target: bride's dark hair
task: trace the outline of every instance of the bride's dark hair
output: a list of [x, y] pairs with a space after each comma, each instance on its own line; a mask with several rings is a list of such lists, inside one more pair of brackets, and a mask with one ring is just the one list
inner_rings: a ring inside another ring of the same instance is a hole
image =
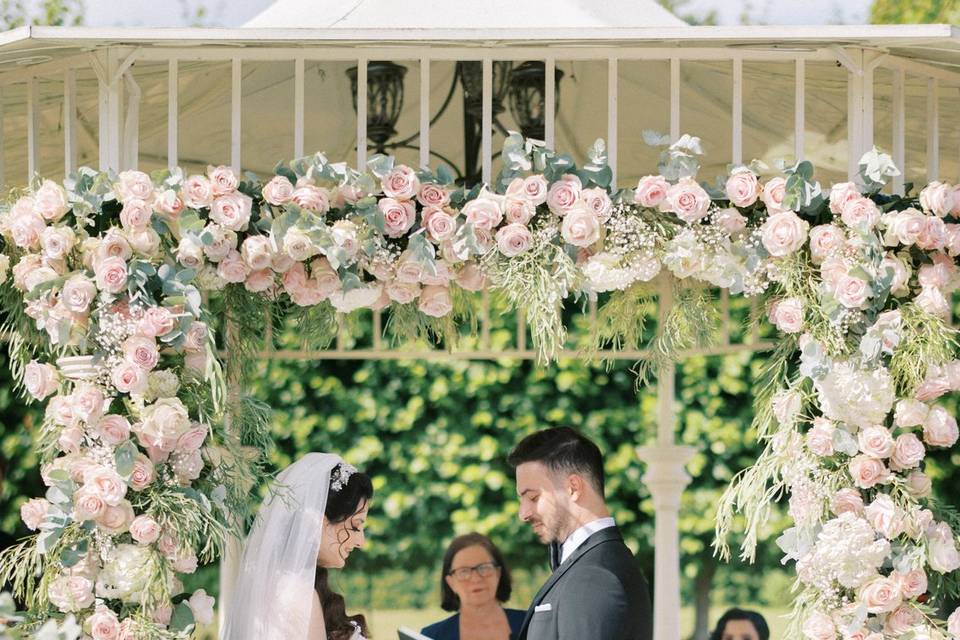
[[[315, 577], [315, 588], [318, 595], [323, 613], [328, 640], [349, 640], [354, 632], [353, 622], [359, 625], [362, 634], [366, 637], [371, 637], [363, 614], [347, 616], [344, 597], [330, 588], [328, 569], [318, 566]], [[358, 471], [351, 474], [346, 484], [339, 491], [330, 490], [324, 514], [331, 524], [341, 523], [356, 515], [373, 496], [373, 487], [370, 477], [362, 472]], [[340, 545], [344, 543], [347, 539], [340, 539]]]

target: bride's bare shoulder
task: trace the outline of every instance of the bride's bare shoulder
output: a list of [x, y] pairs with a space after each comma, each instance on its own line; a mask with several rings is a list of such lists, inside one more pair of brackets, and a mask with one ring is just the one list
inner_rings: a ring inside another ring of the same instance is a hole
[[308, 640], [326, 640], [326, 636], [325, 627], [322, 609], [318, 593], [314, 590], [311, 601], [312, 602], [310, 618]]

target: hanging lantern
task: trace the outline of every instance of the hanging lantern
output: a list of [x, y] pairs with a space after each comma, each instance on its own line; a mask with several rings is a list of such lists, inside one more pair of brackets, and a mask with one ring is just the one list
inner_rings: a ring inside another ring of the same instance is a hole
[[[464, 93], [464, 107], [466, 112], [477, 119], [482, 119], [482, 88], [483, 84], [482, 63], [478, 61], [457, 62], [457, 67]], [[493, 61], [492, 66], [492, 113], [494, 117], [504, 111], [503, 102], [508, 89], [508, 82], [513, 63], [509, 61]]]
[[[386, 142], [397, 133], [395, 127], [403, 107], [403, 82], [407, 67], [388, 61], [369, 61], [367, 65], [367, 136], [380, 153], [384, 152]], [[351, 81], [351, 85], [354, 111], [357, 112], [358, 80], [358, 67], [349, 67], [346, 72]]]
[[[545, 63], [541, 61], [527, 61], [511, 70], [509, 80], [509, 102], [510, 110], [525, 137], [544, 141], [545, 135]], [[555, 114], [559, 106], [559, 85], [564, 73], [559, 69], [555, 69]]]

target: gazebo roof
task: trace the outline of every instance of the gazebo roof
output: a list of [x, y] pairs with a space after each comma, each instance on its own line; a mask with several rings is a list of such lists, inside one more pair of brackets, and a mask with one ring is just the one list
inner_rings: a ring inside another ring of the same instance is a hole
[[444, 28], [497, 29], [504, 28], [683, 27], [685, 23], [653, 0], [522, 0], [420, 0], [406, 5], [400, 11], [395, 0], [361, 0], [352, 4], [330, 0], [277, 0], [243, 26], [256, 28], [299, 27], [349, 29], [372, 28]]

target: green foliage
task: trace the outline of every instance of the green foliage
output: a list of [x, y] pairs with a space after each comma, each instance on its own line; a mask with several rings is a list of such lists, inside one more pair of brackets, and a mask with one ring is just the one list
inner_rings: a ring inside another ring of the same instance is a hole
[[930, 23], [951, 24], [960, 24], [960, 5], [954, 0], [874, 0], [870, 10], [870, 22], [877, 24]]
[[84, 4], [83, 0], [40, 0], [40, 2], [28, 2], [24, 0], [0, 0], [0, 28], [7, 30], [26, 25], [77, 26], [83, 23]]

